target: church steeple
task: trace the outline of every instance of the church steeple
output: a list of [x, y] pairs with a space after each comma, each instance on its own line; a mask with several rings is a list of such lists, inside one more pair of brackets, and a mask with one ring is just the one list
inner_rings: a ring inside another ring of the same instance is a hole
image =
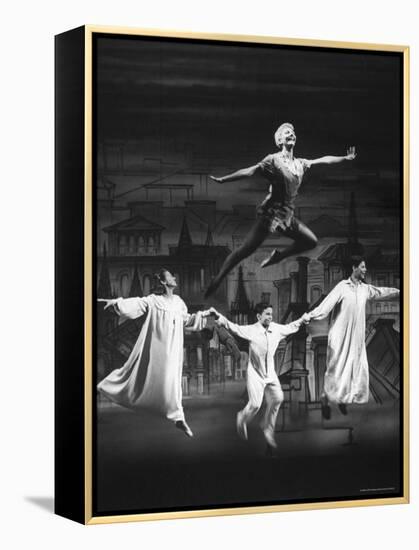
[[111, 286], [109, 270], [107, 258], [107, 254], [106, 243], [104, 243], [103, 248], [103, 256], [97, 292], [97, 296], [100, 298], [112, 298], [112, 290]]
[[209, 224], [208, 226], [207, 235], [206, 237], [205, 246], [214, 246], [214, 243], [212, 234]]
[[249, 314], [251, 310], [250, 303], [248, 299], [244, 284], [243, 275], [243, 270], [241, 264], [239, 268], [237, 289], [235, 299], [231, 306], [231, 314], [234, 321], [243, 324], [247, 323], [249, 318]]
[[132, 280], [131, 287], [129, 293], [129, 297], [142, 297], [143, 295], [143, 291], [141, 283], [138, 272], [138, 268], [135, 264], [133, 279]]
[[191, 247], [193, 243], [191, 237], [186, 219], [186, 217], [184, 217], [178, 243], [178, 249], [182, 249]]

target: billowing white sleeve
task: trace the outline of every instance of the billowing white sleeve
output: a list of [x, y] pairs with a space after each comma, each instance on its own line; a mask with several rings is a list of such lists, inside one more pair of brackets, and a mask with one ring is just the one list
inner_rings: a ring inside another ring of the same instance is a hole
[[338, 304], [342, 297], [342, 287], [341, 283], [338, 283], [320, 304], [314, 309], [308, 313], [311, 320], [321, 320], [326, 318], [334, 308], [336, 304]]
[[120, 298], [116, 299], [113, 305], [116, 313], [120, 316], [121, 320], [130, 319], [135, 319], [140, 317], [148, 311], [149, 305], [149, 301], [148, 297], [141, 298], [139, 297], [132, 298], [126, 298], [128, 299]]
[[199, 311], [193, 314], [186, 313], [184, 317], [184, 324], [185, 328], [189, 331], [200, 331], [204, 329], [206, 325], [206, 318], [203, 311]]
[[241, 326], [234, 323], [230, 321], [222, 315], [219, 316], [218, 322], [227, 329], [235, 335], [248, 341], [252, 340], [252, 325], [245, 325]]
[[372, 300], [377, 299], [393, 298], [400, 295], [400, 290], [395, 288], [387, 287], [377, 287], [372, 285], [368, 285], [368, 299]]
[[181, 305], [184, 324], [185, 329], [189, 331], [200, 331], [205, 328], [208, 314], [208, 310], [203, 311], [199, 311], [192, 314], [188, 313], [187, 307], [185, 303], [181, 299]]

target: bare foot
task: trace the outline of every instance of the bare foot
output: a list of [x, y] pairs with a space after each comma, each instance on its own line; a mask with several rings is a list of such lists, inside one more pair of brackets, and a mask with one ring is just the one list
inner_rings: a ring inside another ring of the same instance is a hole
[[273, 250], [270, 256], [264, 259], [261, 263], [261, 267], [264, 268], [269, 266], [280, 262], [281, 260], [281, 254], [277, 249]]
[[273, 448], [277, 448], [277, 444], [275, 440], [274, 435], [271, 430], [265, 429], [264, 428], [263, 432], [265, 439], [265, 440], [269, 447]]
[[237, 413], [236, 420], [237, 433], [241, 439], [246, 440], [248, 439], [247, 428], [246, 422], [245, 422], [243, 417], [243, 413], [241, 411]]
[[175, 424], [176, 428], [180, 429], [182, 431], [189, 437], [193, 437], [193, 432], [185, 421], [177, 421]]

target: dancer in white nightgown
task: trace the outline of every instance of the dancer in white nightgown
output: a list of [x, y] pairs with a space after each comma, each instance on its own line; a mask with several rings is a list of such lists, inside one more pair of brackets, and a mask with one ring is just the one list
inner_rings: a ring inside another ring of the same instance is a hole
[[329, 330], [324, 388], [322, 399], [322, 411], [324, 418], [329, 419], [331, 412], [329, 402], [336, 403], [343, 414], [347, 414], [346, 404], [360, 404], [368, 402], [369, 394], [369, 370], [365, 342], [365, 330], [366, 326], [365, 317], [366, 304], [368, 300], [390, 298], [399, 296], [399, 289], [373, 286], [364, 282], [367, 270], [365, 262], [361, 257], [353, 257], [352, 262], [352, 273], [349, 278], [338, 283], [321, 304], [309, 313], [310, 320], [320, 320], [325, 318], [332, 312], [331, 326]]
[[177, 280], [167, 269], [162, 269], [157, 276], [163, 288], [163, 295], [152, 294], [142, 298], [99, 299], [98, 301], [105, 302], [105, 309], [111, 306], [122, 319], [134, 319], [146, 315], [137, 340], [127, 361], [121, 368], [114, 370], [96, 386], [100, 392], [115, 403], [131, 409], [145, 408], [163, 415], [170, 420], [190, 438], [194, 435], [186, 422], [182, 405], [182, 377], [184, 328], [191, 330], [203, 330], [205, 323], [205, 317], [211, 314], [210, 310], [193, 314], [188, 314], [186, 305], [181, 298], [173, 293]]

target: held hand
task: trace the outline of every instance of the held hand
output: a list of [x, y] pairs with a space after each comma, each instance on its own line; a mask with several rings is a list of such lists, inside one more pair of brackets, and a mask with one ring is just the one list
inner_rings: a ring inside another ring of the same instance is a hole
[[309, 314], [308, 313], [304, 313], [301, 318], [302, 322], [302, 323], [306, 325], [310, 323], [311, 319]]
[[216, 318], [214, 319], [219, 319], [220, 315], [217, 310], [213, 307], [210, 308], [204, 312], [204, 317], [210, 316], [214, 316]]
[[222, 184], [224, 180], [223, 179], [222, 177], [215, 177], [211, 175], [208, 177], [214, 181], [218, 183]]
[[212, 314], [215, 318], [215, 320], [219, 320], [220, 319], [220, 315], [218, 311], [214, 308], [212, 306], [211, 311], [212, 309]]
[[104, 310], [108, 309], [109, 307], [113, 306], [116, 301], [115, 299], [97, 299], [98, 302], [105, 302]]
[[352, 146], [347, 149], [347, 153], [345, 157], [347, 161], [348, 160], [354, 160], [356, 157], [356, 153], [355, 146]]

